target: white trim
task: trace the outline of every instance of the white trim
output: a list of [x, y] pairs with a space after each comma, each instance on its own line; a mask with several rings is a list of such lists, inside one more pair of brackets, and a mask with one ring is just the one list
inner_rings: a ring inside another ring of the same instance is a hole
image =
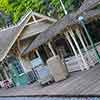
[[47, 19], [43, 18], [41, 19], [40, 19], [35, 22], [34, 21], [32, 22], [27, 23], [26, 26], [33, 24], [35, 24], [37, 22], [38, 23], [42, 21], [45, 21]]
[[54, 57], [55, 55], [56, 57], [56, 54], [53, 48], [52, 47], [51, 43], [49, 42], [48, 41], [48, 46], [50, 49]]
[[87, 52], [87, 48], [84, 42], [79, 30], [76, 28], [75, 30], [77, 35], [80, 40], [82, 45], [83, 45], [84, 50]]
[[26, 73], [23, 73], [19, 74], [19, 76], [21, 76], [25, 74]]
[[40, 55], [37, 49], [36, 48], [36, 53], [39, 58], [40, 56]]
[[47, 19], [53, 22], [56, 22], [57, 20], [53, 18], [47, 16], [34, 12], [32, 12], [32, 15], [34, 15], [38, 17]]
[[37, 23], [37, 21], [34, 15], [32, 17], [35, 23]]

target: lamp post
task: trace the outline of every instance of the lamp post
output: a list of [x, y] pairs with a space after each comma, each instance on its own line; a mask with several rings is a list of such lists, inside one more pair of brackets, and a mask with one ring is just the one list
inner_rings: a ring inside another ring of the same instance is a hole
[[79, 16], [78, 21], [79, 19], [80, 23], [84, 29], [89, 40], [95, 52], [98, 62], [100, 63], [100, 56], [98, 51], [95, 46], [95, 44], [94, 44], [90, 35], [86, 27], [84, 22], [85, 18], [83, 16]]

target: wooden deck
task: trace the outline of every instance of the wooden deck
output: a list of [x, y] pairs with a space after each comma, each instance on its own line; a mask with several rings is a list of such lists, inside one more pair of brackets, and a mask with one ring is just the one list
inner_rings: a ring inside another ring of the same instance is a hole
[[48, 86], [44, 87], [40, 87], [38, 83], [37, 85], [36, 83], [32, 85], [26, 87], [14, 88], [6, 90], [5, 89], [1, 89], [0, 92], [0, 96], [14, 96], [18, 95], [16, 96], [23, 95], [33, 95], [31, 96], [36, 95], [100, 95], [100, 64], [97, 65], [89, 70], [87, 71], [82, 71], [71, 73], [69, 78], [63, 81], [56, 83], [54, 83]]

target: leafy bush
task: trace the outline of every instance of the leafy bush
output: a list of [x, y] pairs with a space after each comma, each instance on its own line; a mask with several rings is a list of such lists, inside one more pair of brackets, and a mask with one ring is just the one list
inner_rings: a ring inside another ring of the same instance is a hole
[[[40, 13], [50, 16], [57, 18], [59, 18], [63, 16], [64, 14], [64, 13], [59, 0], [0, 0], [0, 10], [6, 15], [4, 16], [13, 15], [13, 23], [17, 23], [19, 19], [20, 19], [23, 14], [24, 16], [25, 11], [29, 9], [30, 8], [34, 11]], [[78, 8], [82, 0], [62, 0], [65, 6], [67, 11], [69, 12], [74, 11]], [[4, 21], [3, 19], [2, 21]]]

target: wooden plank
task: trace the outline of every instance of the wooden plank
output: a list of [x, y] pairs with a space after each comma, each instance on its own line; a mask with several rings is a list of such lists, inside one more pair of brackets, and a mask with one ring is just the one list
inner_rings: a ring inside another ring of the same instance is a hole
[[[99, 94], [100, 96], [100, 80], [98, 80], [98, 81], [94, 83], [94, 84], [90, 86], [86, 89], [80, 93], [81, 95], [85, 94], [89, 95], [94, 94]], [[100, 77], [100, 76], [99, 75], [99, 77]]]
[[83, 75], [79, 75], [81, 76], [71, 81], [66, 83], [65, 85], [60, 88], [62, 89], [59, 89], [59, 91], [62, 95], [62, 93], [67, 94], [79, 95], [81, 91], [82, 92], [85, 88], [86, 89], [97, 81], [100, 80], [99, 76], [100, 70], [100, 68], [97, 67], [97, 68], [90, 71], [84, 72], [84, 74]]
[[22, 36], [20, 37], [20, 41], [21, 40], [31, 37], [40, 33], [47, 29], [51, 24], [46, 22], [38, 22], [40, 23], [35, 23], [31, 24], [24, 29], [23, 32]]

